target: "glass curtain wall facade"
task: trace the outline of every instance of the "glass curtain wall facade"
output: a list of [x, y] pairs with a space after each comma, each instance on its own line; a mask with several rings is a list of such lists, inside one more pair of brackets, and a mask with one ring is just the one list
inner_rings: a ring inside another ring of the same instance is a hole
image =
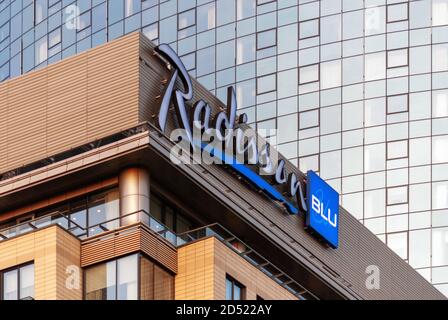
[[448, 295], [448, 0], [212, 0], [2, 0], [0, 4], [0, 81], [6, 80], [81, 52], [139, 29], [156, 43], [169, 43], [180, 55], [190, 73], [218, 97], [225, 99], [227, 85], [235, 85], [240, 109], [247, 113], [252, 124], [258, 129], [277, 129], [275, 138], [278, 150], [303, 170], [314, 169], [341, 194], [342, 205], [443, 292]]

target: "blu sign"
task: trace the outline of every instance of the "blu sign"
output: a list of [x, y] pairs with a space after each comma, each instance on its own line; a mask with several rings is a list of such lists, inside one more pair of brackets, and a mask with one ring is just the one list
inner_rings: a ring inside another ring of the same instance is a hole
[[313, 171], [308, 171], [307, 176], [307, 188], [308, 210], [306, 220], [306, 226], [319, 235], [334, 248], [338, 248], [339, 200], [339, 194], [323, 180]]

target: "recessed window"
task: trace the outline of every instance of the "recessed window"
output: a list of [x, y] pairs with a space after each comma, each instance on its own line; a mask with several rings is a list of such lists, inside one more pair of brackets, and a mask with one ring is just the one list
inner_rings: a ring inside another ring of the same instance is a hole
[[195, 9], [180, 13], [178, 17], [178, 29], [181, 30], [189, 27], [195, 25], [196, 21], [196, 18]]
[[300, 23], [299, 28], [299, 39], [304, 39], [317, 36], [319, 35], [319, 19], [312, 19], [314, 20], [305, 21]]
[[274, 29], [272, 30], [265, 31], [257, 34], [257, 48], [258, 50], [271, 47], [276, 46], [277, 39], [276, 34], [276, 30]]
[[136, 300], [138, 297], [138, 255], [136, 254], [98, 265], [87, 269], [85, 274], [86, 288], [85, 296], [86, 300]]
[[2, 293], [2, 300], [30, 300], [34, 299], [34, 264], [29, 264], [23, 266], [8, 270], [1, 273]]
[[57, 28], [49, 34], [48, 45], [49, 48], [51, 48], [53, 47], [61, 42], [61, 28]]
[[407, 139], [402, 141], [398, 141], [390, 142], [387, 145], [387, 158], [388, 160], [405, 158], [408, 157], [408, 143]]
[[226, 300], [244, 300], [245, 287], [240, 283], [234, 279], [227, 275], [226, 280]]
[[407, 112], [408, 110], [408, 94], [403, 94], [405, 95], [401, 95], [389, 96], [387, 99], [387, 113], [390, 114], [398, 113], [403, 112]]
[[387, 204], [390, 205], [403, 204], [408, 202], [408, 186], [399, 186], [401, 187], [388, 188], [387, 193]]
[[262, 77], [257, 78], [257, 94], [261, 94], [271, 92], [276, 90], [276, 74], [271, 74], [273, 75], [269, 75]]
[[400, 49], [398, 50], [394, 50], [388, 51], [387, 56], [387, 67], [390, 68], [394, 68], [406, 66], [408, 65], [408, 49]]
[[396, 22], [408, 20], [408, 3], [402, 3], [400, 4], [387, 5], [387, 22]]
[[305, 84], [313, 82], [319, 81], [319, 66], [320, 65], [317, 64], [313, 65], [307, 66], [299, 68], [299, 84]]
[[306, 129], [319, 126], [319, 109], [314, 109], [316, 110], [312, 110], [299, 113], [299, 130]]

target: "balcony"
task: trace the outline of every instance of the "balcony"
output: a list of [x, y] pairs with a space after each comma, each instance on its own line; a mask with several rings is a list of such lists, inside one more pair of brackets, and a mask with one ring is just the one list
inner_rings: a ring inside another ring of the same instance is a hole
[[70, 218], [63, 212], [56, 212], [7, 228], [0, 230], [0, 242], [40, 229], [53, 225], [57, 225], [66, 230], [79, 239], [85, 244], [93, 243], [97, 241], [104, 241], [109, 237], [129, 234], [138, 229], [143, 229], [163, 239], [166, 244], [174, 249], [210, 237], [215, 237], [240, 256], [265, 274], [277, 283], [292, 293], [300, 300], [317, 299], [314, 295], [309, 292], [285, 273], [238, 238], [229, 231], [219, 224], [213, 224], [195, 229], [184, 233], [176, 234], [170, 230], [164, 225], [145, 211], [139, 211], [112, 219], [84, 228]]

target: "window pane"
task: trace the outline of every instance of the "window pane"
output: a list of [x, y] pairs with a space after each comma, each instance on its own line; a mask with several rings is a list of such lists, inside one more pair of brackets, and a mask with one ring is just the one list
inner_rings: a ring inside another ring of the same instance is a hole
[[302, 112], [300, 113], [299, 118], [299, 128], [300, 130], [308, 128], [315, 127], [319, 125], [319, 110], [311, 110], [313, 111]]
[[232, 300], [233, 282], [226, 278], [226, 300]]
[[335, 61], [327, 62], [326, 63], [322, 63], [320, 67], [320, 73], [321, 89], [325, 89], [335, 87], [337, 87], [341, 85], [341, 63], [340, 59]]
[[179, 14], [179, 27], [178, 25], [179, 30], [186, 28], [195, 24], [196, 23], [195, 18], [195, 9]]
[[276, 30], [269, 30], [267, 31], [258, 33], [257, 36], [257, 49], [261, 49], [273, 46], [277, 45], [276, 44]]
[[87, 269], [85, 274], [86, 280], [85, 279], [86, 289], [86, 300], [116, 300], [116, 261], [112, 261], [107, 263], [98, 265]]
[[42, 21], [47, 17], [48, 13], [48, 7], [47, 0], [36, 0], [35, 3], [35, 23], [36, 25]]
[[367, 81], [380, 79], [385, 78], [385, 71], [386, 63], [385, 54], [386, 53], [383, 52], [379, 53], [369, 54], [365, 56], [365, 80]]
[[36, 49], [35, 56], [35, 62], [36, 66], [45, 61], [47, 58], [48, 49], [47, 44], [47, 38], [46, 36], [36, 42], [36, 44], [35, 51]]
[[404, 66], [408, 65], [408, 50], [406, 49], [402, 49], [400, 50], [396, 50], [388, 51], [388, 68], [392, 68], [397, 67]]
[[214, 2], [201, 6], [197, 8], [197, 31], [199, 34], [199, 32], [211, 29], [215, 27], [215, 6]]
[[18, 298], [18, 287], [17, 289], [18, 281], [17, 279], [18, 273], [17, 269], [12, 271], [4, 273], [3, 278], [3, 299], [6, 300], [17, 300]]
[[396, 96], [392, 96], [388, 97], [387, 103], [387, 111], [389, 114], [392, 113], [404, 112], [408, 111], [408, 95], [400, 95]]
[[[111, 230], [116, 229], [119, 225], [119, 220], [117, 219], [119, 215], [119, 209], [118, 190], [114, 189], [113, 190], [90, 197], [92, 198], [89, 201], [88, 215], [89, 223], [89, 236], [103, 232], [107, 230]], [[123, 219], [124, 224], [132, 222], [133, 216], [129, 216]], [[100, 227], [99, 224], [103, 224]], [[107, 221], [110, 222], [103, 223]]]
[[415, 231], [409, 231], [409, 262], [411, 266], [415, 268], [419, 268], [426, 267], [430, 265], [431, 255], [431, 230], [419, 230]]
[[241, 288], [236, 284], [234, 284], [234, 295], [233, 300], [242, 300], [241, 294], [242, 292]]
[[433, 266], [439, 266], [448, 264], [448, 228], [437, 228], [432, 230], [432, 262]]
[[128, 17], [138, 12], [140, 12], [141, 8], [141, 0], [125, 0], [125, 17]]
[[138, 296], [138, 291], [137, 293], [138, 285], [138, 254], [122, 258], [117, 261], [118, 265], [117, 266], [118, 270], [117, 279], [117, 300], [137, 300]]
[[433, 26], [448, 24], [448, 0], [433, 0], [432, 3], [433, 5], [432, 16]]
[[407, 20], [408, 18], [408, 4], [406, 3], [402, 3], [404, 4], [390, 5], [387, 8], [387, 21], [389, 22], [393, 22]]
[[261, 77], [257, 79], [257, 94], [260, 94], [273, 91], [276, 90], [276, 76], [274, 75], [268, 75], [270, 76]]
[[34, 298], [34, 264], [33, 264], [20, 268], [20, 299], [29, 298]]
[[300, 31], [300, 39], [303, 39], [311, 37], [318, 36], [319, 34], [319, 19], [315, 19], [313, 20], [307, 21], [300, 23], [299, 29]]
[[448, 90], [442, 90], [438, 91], [434, 91], [433, 94], [433, 116], [436, 117], [444, 117], [448, 116]]
[[253, 35], [252, 35], [240, 38], [237, 39], [237, 64], [241, 64], [252, 61], [255, 59], [255, 36]]
[[400, 233], [396, 234], [389, 234], [387, 237], [388, 246], [395, 252], [403, 259], [407, 259], [407, 233]]
[[409, 187], [405, 186], [404, 187], [390, 188], [388, 189], [387, 200], [387, 204], [390, 205], [406, 203], [408, 202], [408, 188]]
[[448, 70], [448, 44], [441, 44], [439, 45], [435, 45], [433, 46], [432, 71], [443, 71]]
[[319, 80], [319, 65], [313, 65], [311, 66], [301, 67], [299, 71], [299, 82], [300, 84], [304, 84], [312, 82], [315, 82]]

